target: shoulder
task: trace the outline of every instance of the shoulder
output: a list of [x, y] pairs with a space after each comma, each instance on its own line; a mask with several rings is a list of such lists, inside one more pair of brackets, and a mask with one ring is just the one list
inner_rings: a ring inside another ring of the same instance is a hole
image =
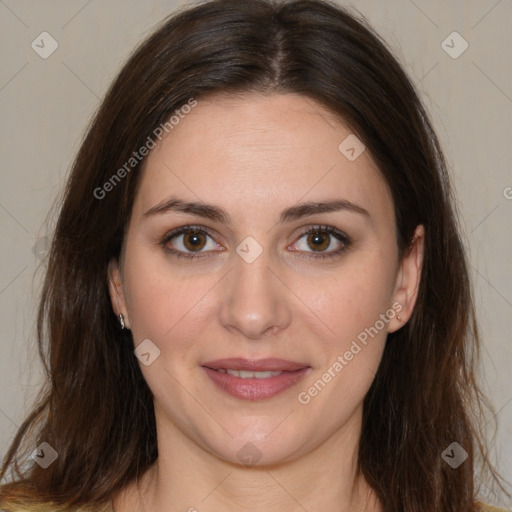
[[98, 506], [88, 505], [75, 507], [73, 506], [59, 505], [53, 502], [45, 501], [37, 501], [33, 499], [28, 499], [23, 502], [19, 501], [13, 502], [0, 501], [0, 512], [113, 512], [112, 504], [110, 503]]
[[488, 505], [481, 503], [479, 503], [480, 509], [481, 512], [509, 512], [505, 509], [499, 508]]

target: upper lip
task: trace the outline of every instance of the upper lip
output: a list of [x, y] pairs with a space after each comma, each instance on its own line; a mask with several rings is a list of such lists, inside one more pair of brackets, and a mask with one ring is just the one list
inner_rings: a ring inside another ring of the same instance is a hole
[[303, 363], [275, 358], [256, 359], [234, 358], [227, 358], [225, 359], [220, 359], [203, 363], [202, 366], [215, 370], [222, 369], [227, 369], [251, 371], [295, 371], [309, 366]]

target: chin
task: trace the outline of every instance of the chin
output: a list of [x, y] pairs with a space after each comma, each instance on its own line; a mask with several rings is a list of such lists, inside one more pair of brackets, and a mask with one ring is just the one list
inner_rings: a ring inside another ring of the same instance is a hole
[[260, 432], [256, 431], [253, 425], [250, 430], [242, 428], [237, 432], [230, 431], [233, 437], [226, 439], [227, 435], [220, 439], [205, 439], [206, 444], [215, 456], [232, 464], [253, 467], [273, 466], [293, 460], [305, 451], [306, 445], [311, 438], [304, 430], [299, 434], [293, 432], [289, 429], [284, 429], [277, 433], [276, 427], [279, 423], [273, 419], [271, 428], [266, 428]]

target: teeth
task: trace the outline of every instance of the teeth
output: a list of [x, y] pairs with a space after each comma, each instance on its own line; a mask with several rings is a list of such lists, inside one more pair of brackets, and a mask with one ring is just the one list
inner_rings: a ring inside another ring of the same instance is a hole
[[257, 372], [240, 370], [226, 369], [219, 369], [218, 371], [222, 373], [227, 373], [233, 376], [244, 379], [250, 378], [265, 379], [279, 375], [283, 372], [279, 371], [255, 371]]

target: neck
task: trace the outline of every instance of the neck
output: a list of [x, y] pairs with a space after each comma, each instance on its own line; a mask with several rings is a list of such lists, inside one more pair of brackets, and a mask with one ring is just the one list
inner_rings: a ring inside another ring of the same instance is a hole
[[357, 456], [360, 428], [360, 414], [356, 415], [321, 445], [302, 455], [282, 464], [262, 467], [256, 466], [248, 467], [226, 461], [204, 449], [173, 425], [157, 423], [159, 457], [156, 463], [143, 477], [137, 486], [113, 503], [116, 512], [153, 512], [165, 510], [169, 511], [206, 512], [237, 512], [241, 510], [249, 512], [295, 512], [299, 510], [329, 510], [339, 512], [378, 512], [382, 510], [374, 492], [358, 471]]

